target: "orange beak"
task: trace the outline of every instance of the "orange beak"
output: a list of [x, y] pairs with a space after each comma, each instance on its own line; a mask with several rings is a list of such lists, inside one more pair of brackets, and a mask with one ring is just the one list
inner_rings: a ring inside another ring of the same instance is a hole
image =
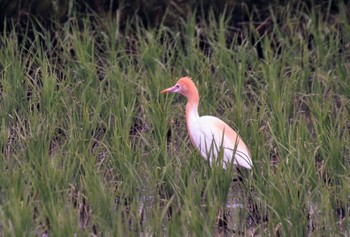
[[161, 90], [161, 94], [169, 93], [170, 92], [175, 92], [176, 88], [177, 90], [176, 86], [174, 86], [163, 90], [162, 92]]

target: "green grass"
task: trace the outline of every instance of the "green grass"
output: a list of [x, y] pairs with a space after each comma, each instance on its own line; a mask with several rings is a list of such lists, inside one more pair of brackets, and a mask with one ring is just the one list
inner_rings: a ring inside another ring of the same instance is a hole
[[[193, 18], [184, 23], [180, 32], [163, 26], [156, 30], [129, 27], [123, 34], [117, 27], [117, 19], [82, 20], [79, 24], [72, 20], [58, 27], [54, 34], [39, 27], [30, 32], [22, 32], [22, 41], [17, 40], [18, 31], [10, 30], [0, 36], [0, 70], [1, 82], [0, 114], [1, 122], [0, 141], [1, 151], [0, 168], [0, 236], [35, 236], [47, 233], [52, 236], [89, 236], [94, 233], [103, 236], [137, 236], [151, 234], [155, 236], [212, 236], [224, 233], [242, 235], [322, 236], [349, 235], [350, 170], [350, 71], [350, 29], [344, 12], [340, 12], [334, 20], [324, 19], [319, 12], [284, 14], [290, 10], [287, 6], [279, 14], [271, 13], [271, 28], [265, 36], [259, 36], [252, 26], [243, 27], [245, 38], [241, 41], [230, 32], [224, 17], [202, 24], [201, 33], [210, 49], [209, 57], [203, 51]], [[224, 172], [219, 167], [210, 167], [190, 143], [186, 129], [184, 115], [185, 99], [177, 95], [160, 95], [161, 90], [175, 83], [178, 78], [189, 74], [197, 85], [201, 96], [199, 112], [220, 117], [238, 131], [251, 149], [254, 166], [252, 171], [242, 170], [243, 182], [230, 182], [237, 174], [235, 169]], [[224, 210], [228, 219], [227, 228], [223, 230], [217, 226], [218, 210]], [[262, 45], [264, 59], [259, 59], [255, 47], [258, 42]], [[252, 37], [259, 40], [253, 44]]]

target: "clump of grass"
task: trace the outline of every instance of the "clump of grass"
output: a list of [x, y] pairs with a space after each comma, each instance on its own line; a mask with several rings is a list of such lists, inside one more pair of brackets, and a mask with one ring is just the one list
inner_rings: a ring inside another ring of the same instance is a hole
[[[203, 236], [225, 233], [269, 235], [346, 235], [349, 231], [349, 147], [349, 49], [345, 43], [350, 35], [344, 11], [339, 14], [336, 22], [327, 22], [317, 10], [308, 14], [283, 14], [287, 7], [279, 13], [271, 13], [271, 27], [269, 33], [261, 36], [249, 25], [235, 38], [224, 17], [204, 23], [198, 34], [194, 17], [183, 23], [183, 31], [161, 27], [157, 30], [127, 27], [126, 34], [116, 30], [117, 19], [101, 22], [96, 28], [91, 20], [69, 21], [53, 35], [44, 29], [35, 28], [31, 34], [24, 34], [20, 43], [15, 30], [3, 33], [0, 39], [1, 98], [0, 102], [1, 126], [0, 144], [2, 151], [0, 179], [0, 231], [3, 236], [39, 235], [45, 233], [52, 235], [116, 235], [125, 236], [145, 234], [180, 236]], [[184, 112], [185, 99], [178, 97], [162, 95], [158, 93], [182, 75], [192, 75], [201, 94], [200, 114], [210, 114], [221, 117], [239, 132], [251, 149], [254, 166], [252, 171], [241, 170], [243, 182], [233, 185], [231, 180], [238, 175], [234, 168], [225, 172], [218, 167], [210, 167], [191, 146], [185, 127]], [[218, 213], [222, 214], [225, 223], [218, 227]], [[257, 43], [261, 46], [263, 58], [257, 52]], [[233, 195], [233, 205], [227, 205]]]

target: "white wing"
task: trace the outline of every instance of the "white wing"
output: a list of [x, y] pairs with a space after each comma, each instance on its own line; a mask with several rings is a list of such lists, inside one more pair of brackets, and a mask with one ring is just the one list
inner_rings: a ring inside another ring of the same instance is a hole
[[[247, 147], [237, 133], [221, 120], [215, 117], [211, 116], [202, 116], [194, 121], [190, 121], [189, 131], [191, 138], [192, 143], [195, 145], [205, 159], [209, 159], [210, 163], [211, 163], [217, 159], [221, 148], [223, 148], [223, 167], [225, 170], [227, 166], [231, 163], [250, 169], [252, 168], [252, 163], [249, 151]], [[235, 159], [232, 161], [233, 157]]]

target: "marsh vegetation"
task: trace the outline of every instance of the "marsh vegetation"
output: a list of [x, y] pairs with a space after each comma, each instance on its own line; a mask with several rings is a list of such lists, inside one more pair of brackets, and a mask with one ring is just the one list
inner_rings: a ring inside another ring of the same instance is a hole
[[[119, 17], [90, 15], [86, 17], [69, 18], [64, 24], [53, 24], [49, 30], [34, 21], [28, 21], [29, 27], [20, 28], [15, 23], [6, 26], [0, 37], [0, 144], [1, 150], [0, 169], [0, 236], [73, 236], [211, 236], [215, 235], [310, 236], [348, 236], [350, 232], [350, 26], [345, 4], [340, 5], [337, 15], [326, 14], [315, 8], [306, 12], [286, 6], [277, 12], [271, 11], [262, 33], [255, 23], [247, 22], [238, 29], [230, 27], [228, 13], [199, 23], [195, 17], [189, 17], [173, 29], [161, 24], [156, 28], [145, 28], [136, 18], [130, 20], [121, 31]], [[185, 98], [160, 95], [161, 90], [172, 85], [180, 76], [192, 76], [201, 94], [199, 113], [217, 116], [236, 129], [250, 147], [254, 166], [251, 171], [230, 169], [224, 173], [219, 167], [211, 167], [190, 144], [185, 125], [184, 112]], [[217, 223], [218, 210], [223, 210], [226, 222]]]

